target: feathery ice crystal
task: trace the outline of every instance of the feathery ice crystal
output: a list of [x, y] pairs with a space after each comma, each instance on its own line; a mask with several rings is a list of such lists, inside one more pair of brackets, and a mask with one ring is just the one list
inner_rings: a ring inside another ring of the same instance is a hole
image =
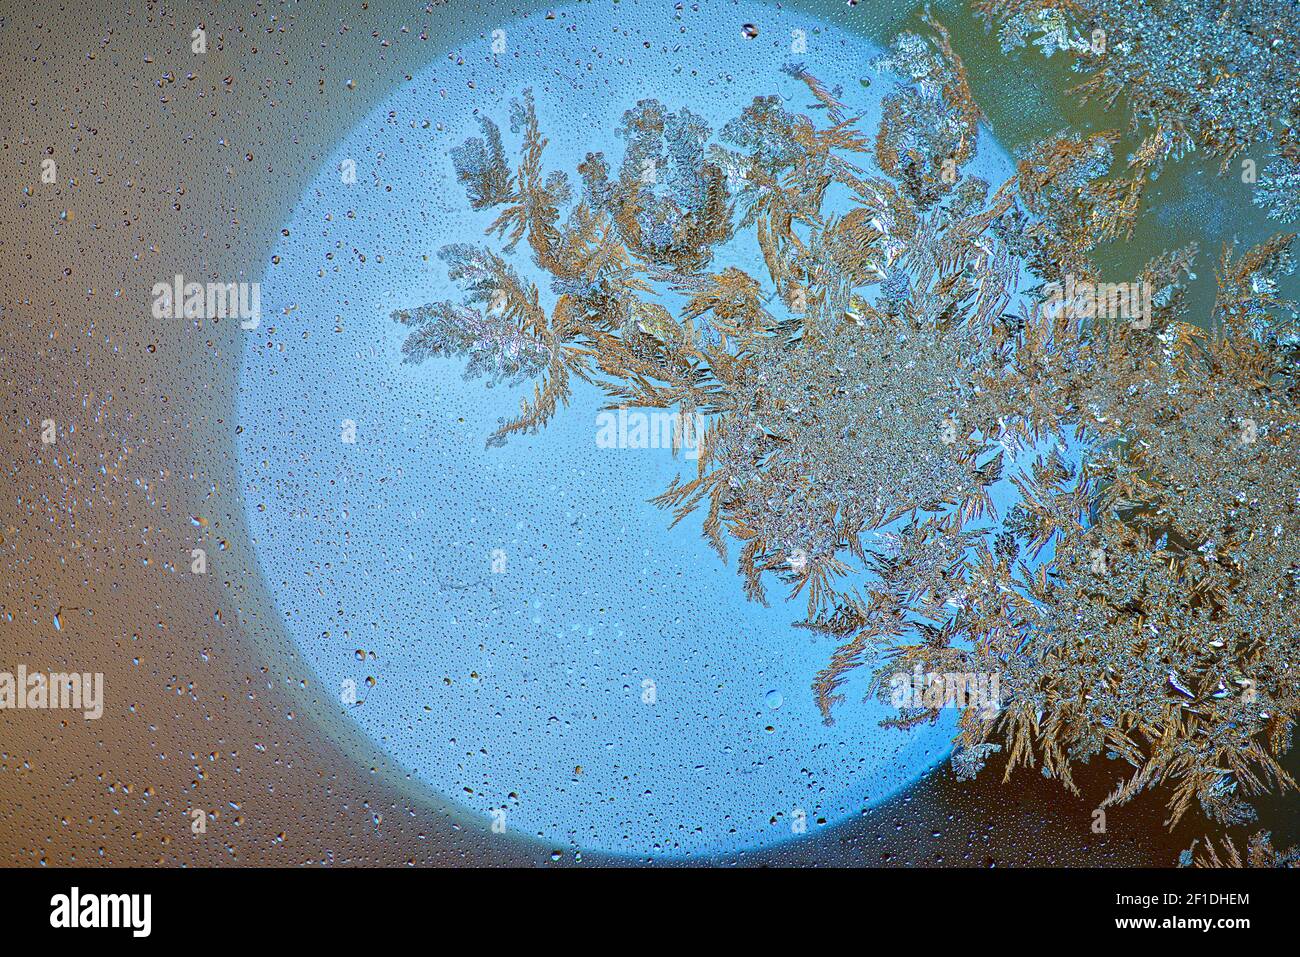
[[[1220, 254], [1214, 315], [1193, 322], [1185, 299], [1198, 250], [1176, 249], [1145, 266], [1153, 312], [1141, 324], [1044, 308], [1047, 284], [1101, 279], [1092, 250], [1132, 228], [1145, 181], [1166, 158], [1197, 145], [1227, 157], [1270, 135], [1265, 113], [1295, 118], [1294, 54], [1279, 64], [1271, 19], [1252, 31], [1229, 15], [1211, 32], [1178, 29], [1206, 4], [1182, 4], [1155, 28], [1167, 5], [1129, 2], [1055, 8], [1036, 3], [986, 3], [1009, 48], [1036, 32], [1045, 51], [1065, 50], [1096, 71], [1087, 90], [1108, 96], [1135, 82], [1134, 117], [1155, 127], [1139, 156], [1112, 176], [1117, 133], [1061, 133], [1025, 149], [1013, 178], [995, 188], [963, 170], [974, 155], [980, 113], [944, 28], [901, 36], [878, 65], [898, 77], [873, 143], [847, 105], [799, 63], [785, 70], [808, 86], [818, 117], [787, 111], [777, 96], [760, 96], [717, 133], [693, 113], [648, 99], [628, 110], [618, 131], [626, 145], [619, 167], [595, 153], [577, 167], [580, 186], [541, 165], [546, 143], [530, 96], [515, 104], [510, 121], [523, 146], [513, 169], [493, 121], [452, 156], [471, 205], [500, 211], [490, 230], [550, 277], [553, 307], [499, 253], [457, 244], [442, 251], [467, 298], [393, 313], [410, 331], [406, 359], [459, 355], [490, 382], [536, 379], [533, 396], [489, 441], [545, 426], [578, 379], [602, 386], [611, 406], [669, 409], [708, 422], [694, 474], [676, 480], [655, 500], [679, 522], [699, 509], [704, 534], [724, 560], [733, 541], [746, 593], [762, 602], [772, 580], [807, 600], [806, 627], [835, 637], [839, 646], [812, 689], [829, 721], [852, 669], [872, 668], [871, 693], [887, 695], [890, 675], [913, 670], [1000, 674], [998, 708], [964, 708], [952, 763], [967, 778], [1000, 751], [1007, 775], [1026, 764], [1074, 789], [1072, 770], [1100, 755], [1128, 768], [1108, 805], [1165, 786], [1173, 825], [1195, 802], [1225, 825], [1250, 818], [1249, 795], [1294, 784], [1280, 764], [1299, 708], [1300, 651], [1291, 610], [1300, 593], [1300, 426], [1294, 305], [1278, 298], [1276, 279], [1291, 269], [1290, 236]], [[710, 269], [739, 235], [755, 238], [759, 261]], [[1198, 43], [1220, 43], [1228, 58], [1210, 96]], [[1110, 36], [1108, 58], [1097, 61], [1079, 26], [1098, 21]], [[989, 490], [1006, 476], [1020, 498], [999, 516]], [[902, 708], [899, 727], [937, 718], [937, 708]], [[1191, 90], [1184, 99], [1156, 99], [1155, 88]], [[1161, 37], [1178, 28], [1176, 57]]]

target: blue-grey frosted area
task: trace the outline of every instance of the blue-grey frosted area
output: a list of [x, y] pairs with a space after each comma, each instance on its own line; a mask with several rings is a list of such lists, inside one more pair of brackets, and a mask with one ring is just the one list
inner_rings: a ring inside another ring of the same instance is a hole
[[[333, 697], [354, 681], [360, 706], [339, 705], [323, 719], [351, 721], [422, 783], [488, 821], [496, 810], [508, 833], [537, 836], [556, 846], [655, 856], [700, 856], [795, 841], [800, 811], [811, 834], [883, 800], [947, 755], [956, 712], [908, 734], [878, 727], [894, 710], [876, 701], [861, 703], [865, 680], [851, 681], [833, 726], [824, 725], [809, 686], [829, 658], [833, 640], [791, 626], [806, 610], [776, 585], [771, 609], [744, 600], [740, 578], [700, 538], [698, 515], [669, 530], [670, 514], [648, 503], [678, 472], [695, 468], [665, 450], [597, 448], [595, 420], [604, 396], [584, 385], [544, 432], [486, 449], [485, 437], [517, 412], [522, 389], [486, 389], [449, 360], [402, 365], [403, 328], [388, 317], [396, 309], [459, 296], [435, 252], [446, 243], [479, 243], [492, 213], [472, 213], [454, 176], [448, 150], [480, 132], [475, 111], [498, 121], [512, 158], [519, 140], [508, 132], [508, 101], [531, 87], [546, 136], [545, 168], [571, 172], [588, 152], [623, 155], [615, 130], [624, 111], [646, 97], [702, 115], [716, 131], [757, 95], [781, 94], [791, 110], [808, 111], [809, 90], [779, 67], [800, 60], [874, 129], [891, 80], [868, 67], [876, 47], [801, 15], [754, 4], [620, 3], [541, 12], [440, 57], [375, 108], [334, 150], [297, 206], [262, 281], [263, 324], [248, 336], [240, 387], [240, 468], [256, 551], [284, 627]], [[997, 185], [1012, 171], [1009, 158], [985, 134], [971, 171]], [[757, 248], [736, 241], [711, 268], [736, 262], [759, 274]], [[555, 298], [521, 246], [513, 262], [551, 304]], [[355, 442], [344, 442], [347, 421], [355, 422]]]

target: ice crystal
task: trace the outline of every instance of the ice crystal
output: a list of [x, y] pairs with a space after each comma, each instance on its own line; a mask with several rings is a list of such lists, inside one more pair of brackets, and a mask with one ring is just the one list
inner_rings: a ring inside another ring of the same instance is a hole
[[[838, 646], [812, 689], [829, 720], [853, 669], [866, 667], [872, 695], [886, 695], [890, 674], [914, 670], [999, 674], [1000, 701], [963, 708], [952, 760], [964, 779], [1001, 751], [1007, 775], [1028, 764], [1075, 791], [1072, 769], [1104, 754], [1127, 769], [1107, 805], [1165, 786], [1172, 825], [1194, 805], [1226, 824], [1246, 819], [1250, 795], [1294, 784], [1280, 764], [1300, 705], [1293, 678], [1300, 660], [1291, 614], [1300, 576], [1300, 376], [1275, 279], [1289, 268], [1290, 235], [1220, 254], [1214, 314], [1193, 325], [1184, 295], [1198, 250], [1176, 249], [1149, 262], [1138, 279], [1150, 290], [1151, 312], [1136, 323], [1046, 308], [1043, 289], [1068, 277], [1097, 280], [1092, 250], [1133, 227], [1145, 174], [1180, 141], [1162, 139], [1116, 173], [1113, 133], [1058, 133], [1026, 148], [1011, 179], [994, 189], [962, 170], [974, 154], [979, 111], [943, 27], [931, 19], [931, 36], [903, 35], [878, 65], [897, 74], [873, 147], [850, 108], [798, 63], [785, 70], [809, 88], [818, 117], [787, 111], [778, 96], [759, 96], [715, 136], [701, 118], [649, 99], [627, 112], [619, 132], [626, 145], [617, 173], [600, 153], [580, 164], [581, 191], [541, 169], [545, 142], [529, 97], [511, 111], [523, 148], [511, 172], [490, 123], [453, 158], [472, 205], [503, 208], [489, 231], [526, 246], [558, 297], [552, 309], [494, 253], [456, 245], [443, 254], [470, 298], [393, 314], [414, 327], [406, 355], [462, 354], [495, 378], [538, 377], [534, 397], [492, 439], [543, 426], [569, 394], [570, 376], [600, 384], [613, 406], [671, 409], [707, 422], [694, 475], [680, 476], [655, 500], [679, 522], [700, 509], [703, 534], [724, 559], [733, 543], [746, 594], [762, 602], [774, 580], [807, 603], [805, 627], [834, 637]], [[1199, 115], [1187, 104], [1187, 134], [1232, 155], [1225, 116], [1247, 143], [1264, 134], [1246, 115]], [[1164, 25], [1145, 43], [1114, 38], [1099, 77], [1123, 77], [1163, 42]], [[761, 261], [709, 271], [716, 254], [742, 231], [755, 237]], [[1197, 78], [1196, 45], [1162, 70], [1174, 85]], [[1006, 475], [1020, 495], [1009, 515], [997, 515], [990, 488]], [[995, 18], [1024, 13], [1043, 29], [1043, 4], [996, 4]], [[888, 723], [903, 727], [936, 718], [939, 711], [921, 703]], [[1138, 87], [1139, 115], [1157, 109]]]
[[1109, 109], [1122, 100], [1127, 107], [1132, 129], [1146, 137], [1129, 161], [1136, 177], [1154, 178], [1166, 162], [1198, 149], [1219, 160], [1222, 171], [1254, 144], [1275, 143], [1280, 157], [1262, 183], [1256, 201], [1284, 223], [1297, 217], [1294, 144], [1300, 132], [1300, 7], [1274, 0], [1243, 0], [1229, 4], [1214, 0], [974, 0], [987, 25], [997, 27], [1000, 44], [1006, 53], [1025, 46], [1029, 38], [1047, 57], [1060, 50], [1073, 58], [1074, 69], [1089, 75], [1075, 90]]
[[1255, 204], [1266, 209], [1269, 215], [1283, 223], [1289, 223], [1300, 218], [1300, 158], [1281, 157], [1265, 168], [1253, 198]]
[[1212, 839], [1206, 839], [1204, 853], [1198, 854], [1196, 849], [1201, 841], [1194, 841], [1192, 846], [1180, 854], [1179, 865], [1201, 868], [1300, 868], [1300, 846], [1279, 850], [1273, 846], [1271, 832], [1259, 831], [1249, 838], [1245, 858], [1241, 855], [1231, 838], [1223, 837], [1223, 856], [1220, 857]]
[[[488, 387], [503, 381], [513, 384], [535, 377], [550, 359], [547, 347], [528, 331], [529, 322], [539, 319], [535, 292], [526, 292], [520, 280], [508, 264], [492, 253], [461, 245], [445, 247], [439, 256], [449, 263], [451, 278], [460, 280], [468, 292], [465, 303], [439, 302], [393, 313], [396, 320], [415, 329], [403, 344], [404, 361], [419, 362], [435, 355], [466, 359], [465, 378], [486, 377]], [[487, 310], [477, 307], [479, 303], [487, 304]]]

